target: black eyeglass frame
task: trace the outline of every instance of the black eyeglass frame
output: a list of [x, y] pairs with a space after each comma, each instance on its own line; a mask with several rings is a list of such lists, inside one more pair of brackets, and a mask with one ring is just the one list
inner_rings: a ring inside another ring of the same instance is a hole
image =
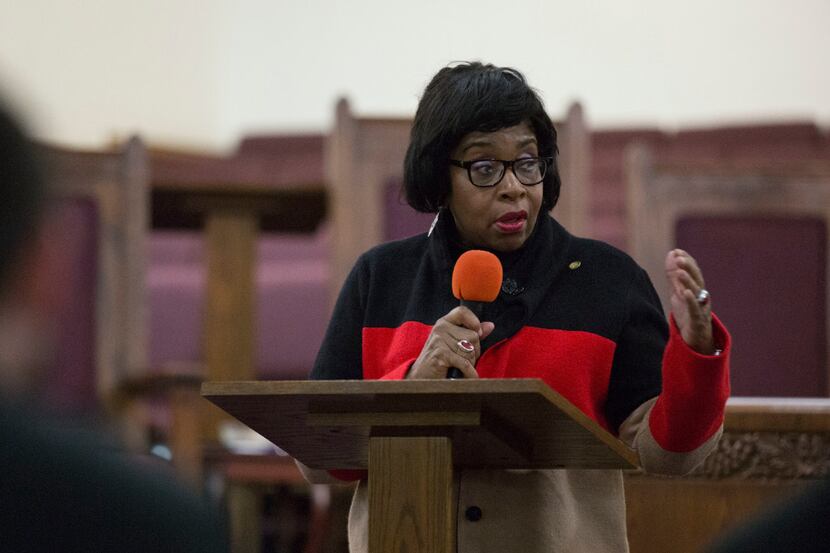
[[[519, 158], [512, 160], [504, 160], [492, 158], [465, 161], [450, 159], [449, 161], [451, 165], [461, 168], [466, 169], [469, 182], [479, 188], [490, 188], [496, 186], [503, 180], [508, 168], [512, 170], [517, 179], [522, 184], [526, 186], [534, 186], [543, 182], [549, 168], [553, 161], [553, 157], [530, 157], [526, 158]], [[473, 164], [486, 161], [501, 163], [503, 169], [500, 177], [493, 184], [483, 185], [476, 184], [473, 180], [471, 172], [471, 168]], [[516, 163], [522, 162], [533, 161], [532, 160], [544, 162], [542, 166], [542, 175], [539, 181], [532, 183], [523, 183], [513, 168]]]

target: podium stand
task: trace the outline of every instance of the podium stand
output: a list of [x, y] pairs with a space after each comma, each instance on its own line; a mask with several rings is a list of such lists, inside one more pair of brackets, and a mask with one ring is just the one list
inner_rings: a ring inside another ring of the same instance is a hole
[[526, 469], [574, 468], [615, 469], [637, 468], [638, 455], [539, 379], [480, 379], [470, 380], [205, 382], [201, 394], [309, 467], [319, 469], [369, 469], [369, 553], [387, 553], [395, 551], [454, 553], [456, 513], [453, 481], [455, 468]]

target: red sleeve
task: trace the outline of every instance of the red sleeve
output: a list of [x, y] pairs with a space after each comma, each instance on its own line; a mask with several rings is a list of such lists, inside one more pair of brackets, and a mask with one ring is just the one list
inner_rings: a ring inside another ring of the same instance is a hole
[[721, 321], [713, 313], [712, 325], [715, 347], [721, 350], [720, 355], [703, 355], [696, 352], [685, 343], [673, 317], [670, 317], [670, 337], [665, 349], [662, 365], [663, 381], [662, 391], [651, 412], [649, 422], [651, 433], [658, 444], [665, 450], [675, 452], [687, 452], [696, 449], [714, 434], [722, 424], [726, 401], [729, 395], [729, 359], [731, 344], [731, 337]]
[[402, 363], [397, 366], [387, 373], [381, 376], [379, 380], [404, 380], [411, 366], [416, 361], [415, 357]]

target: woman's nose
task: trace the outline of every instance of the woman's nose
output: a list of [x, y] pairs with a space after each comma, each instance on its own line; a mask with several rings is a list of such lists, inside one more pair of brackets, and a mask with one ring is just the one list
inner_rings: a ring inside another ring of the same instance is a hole
[[501, 183], [499, 183], [500, 189], [500, 195], [504, 197], [514, 198], [523, 196], [527, 193], [525, 185], [521, 184], [515, 174], [512, 166], [506, 170], [506, 171]]

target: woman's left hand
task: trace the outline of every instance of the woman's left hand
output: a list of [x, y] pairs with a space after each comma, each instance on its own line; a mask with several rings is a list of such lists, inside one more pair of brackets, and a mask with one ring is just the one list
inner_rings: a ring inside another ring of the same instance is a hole
[[683, 250], [675, 249], [668, 253], [665, 264], [667, 279], [672, 292], [671, 299], [672, 312], [679, 330], [686, 344], [699, 353], [706, 355], [712, 355], [715, 351], [712, 334], [711, 313], [711, 299], [706, 292], [706, 298], [699, 301], [701, 290], [705, 290], [705, 284], [701, 270], [693, 257]]

